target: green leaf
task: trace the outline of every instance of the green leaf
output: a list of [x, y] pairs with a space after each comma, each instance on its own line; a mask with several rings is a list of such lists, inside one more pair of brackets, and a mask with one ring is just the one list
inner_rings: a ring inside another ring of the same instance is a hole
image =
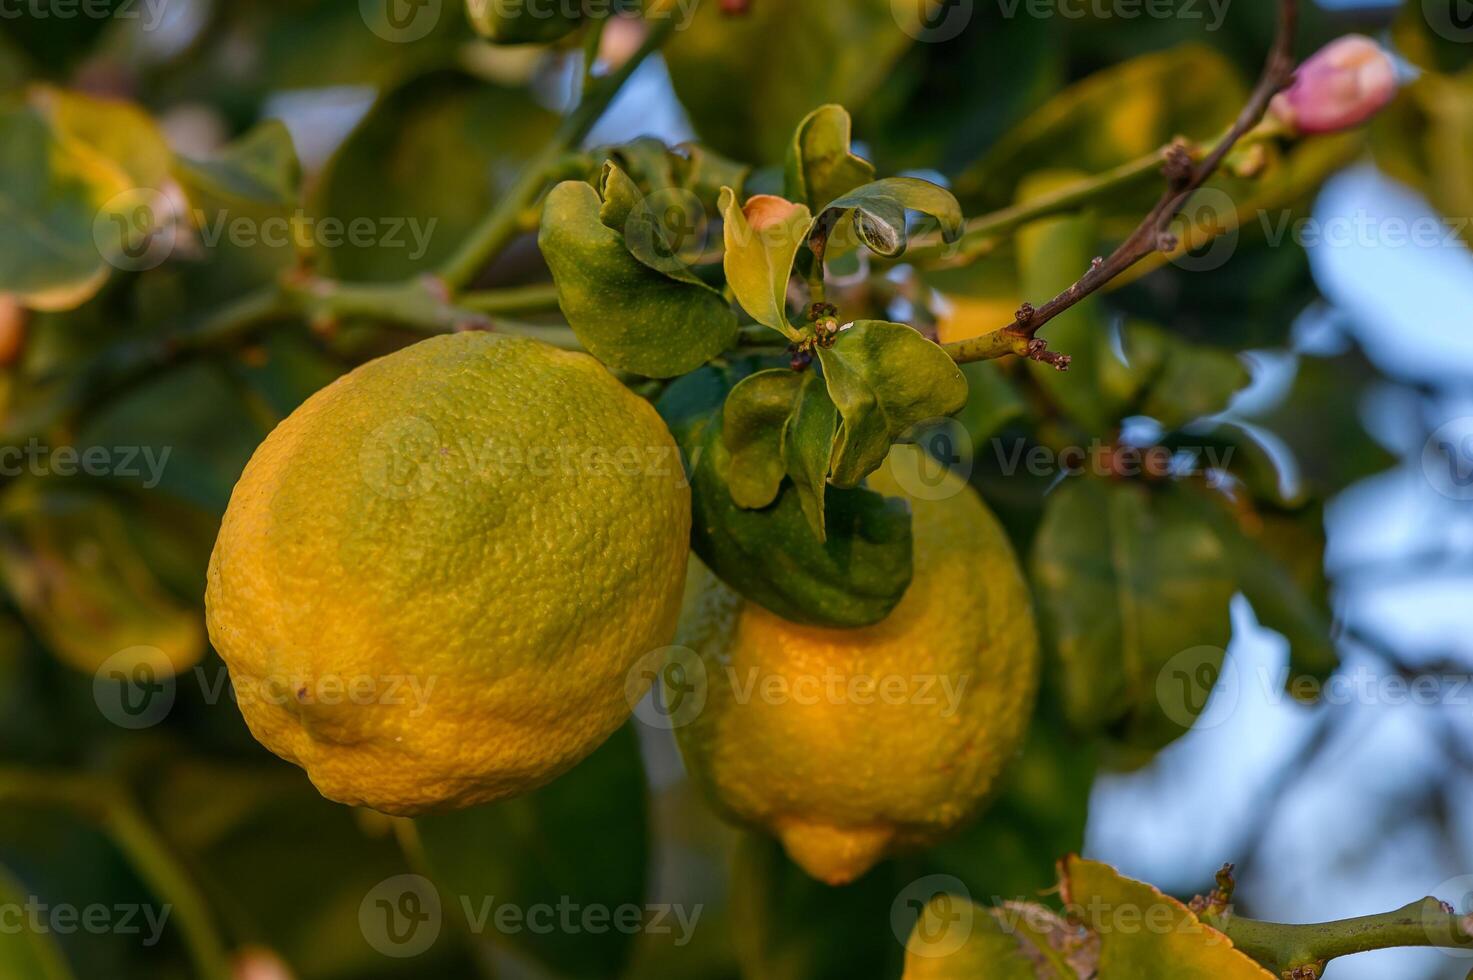
[[[887, 0], [796, 0], [786, 3], [753, 4], [742, 16], [728, 16], [719, 3], [703, 2], [695, 6], [664, 50], [674, 88], [702, 139], [722, 153], [754, 163], [781, 163], [798, 123], [819, 104], [860, 105], [882, 86], [898, 57], [913, 44], [915, 8]], [[897, 25], [897, 11], [905, 17], [911, 33]]]
[[674, 157], [673, 164], [678, 184], [696, 195], [703, 205], [714, 209], [718, 207], [720, 191], [725, 187], [731, 187], [739, 197], [744, 193], [744, 188], [751, 170], [750, 166], [727, 158], [707, 147], [694, 143], [686, 143], [679, 147], [681, 154]]
[[1200, 505], [1203, 518], [1213, 526], [1228, 553], [1240, 589], [1251, 604], [1260, 624], [1283, 635], [1288, 642], [1293, 677], [1328, 677], [1340, 661], [1331, 634], [1332, 617], [1324, 568], [1325, 533], [1321, 508], [1310, 505], [1297, 512], [1269, 510], [1257, 513], [1243, 513], [1224, 496], [1210, 490], [1189, 495]]
[[732, 589], [778, 615], [795, 622], [832, 627], [868, 626], [886, 617], [903, 595], [913, 574], [909, 505], [864, 489], [842, 490], [830, 487], [825, 490], [826, 541], [815, 537], [794, 484], [782, 484], [775, 503], [761, 510], [740, 509], [732, 499], [730, 488], [731, 460], [722, 437], [722, 405], [732, 385], [749, 368], [745, 365], [725, 370], [707, 366], [672, 384], [657, 406], [681, 446], [692, 484], [692, 547], [698, 557]]
[[[415, 836], [429, 875], [445, 896], [465, 896], [470, 905], [448, 910], [452, 916], [466, 915], [468, 929], [496, 944], [508, 944], [536, 958], [561, 977], [604, 977], [615, 975], [631, 953], [637, 931], [614, 926], [632, 907], [638, 909], [638, 923], [647, 924], [648, 805], [638, 740], [632, 726], [626, 725], [577, 767], [549, 785], [525, 796], [490, 805], [414, 820]], [[549, 907], [554, 921], [570, 904], [580, 916], [590, 909], [606, 910], [607, 929], [540, 930], [530, 918], [517, 929], [499, 932], [497, 912], [508, 905], [530, 916], [534, 908]]]
[[1155, 419], [1168, 431], [1177, 429], [1195, 420], [1224, 411], [1235, 394], [1250, 382], [1251, 376], [1241, 358], [1231, 352], [1186, 342], [1154, 325], [1131, 323], [1123, 329], [1121, 343], [1130, 371], [1145, 388], [1134, 396], [1134, 411]]
[[818, 350], [829, 393], [841, 417], [830, 465], [830, 480], [837, 487], [853, 487], [882, 464], [892, 444], [916, 423], [957, 412], [967, 401], [967, 385], [958, 367], [943, 350], [907, 325], [880, 321], [860, 321], [840, 333], [832, 347]]
[[582, 19], [581, 7], [564, 3], [551, 5], [546, 8], [521, 0], [466, 0], [466, 13], [473, 27], [481, 36], [494, 43], [501, 44], [550, 43], [569, 35], [580, 26]]
[[1069, 947], [1069, 943], [1079, 944], [1078, 931], [1052, 910], [1037, 904], [1014, 902], [1002, 908], [983, 908], [964, 895], [938, 893], [924, 905], [907, 940], [903, 980], [1077, 980], [1081, 977], [1093, 977], [1093, 972], [1074, 969], [1088, 959], [1088, 951]]
[[786, 471], [784, 434], [804, 380], [803, 376], [789, 369], [777, 368], [757, 372], [737, 382], [724, 406], [723, 441], [730, 455], [730, 492], [737, 506], [749, 509], [764, 508], [775, 500]]
[[727, 280], [739, 303], [758, 322], [797, 339], [798, 333], [789, 323], [786, 311], [787, 289], [798, 250], [805, 244], [813, 220], [808, 208], [771, 195], [759, 195], [750, 199], [744, 207], [738, 206], [736, 194], [728, 188], [722, 188], [720, 208], [724, 223], [725, 254], [724, 263]]
[[1377, 442], [1362, 424], [1360, 408], [1369, 389], [1380, 381], [1381, 375], [1359, 349], [1332, 357], [1300, 356], [1293, 385], [1281, 403], [1249, 420], [1262, 425], [1288, 444], [1312, 495], [1322, 500], [1363, 478], [1384, 471], [1395, 465], [1396, 457]]
[[[1017, 199], [1019, 183], [1030, 174], [1067, 163], [1083, 173], [1099, 173], [1159, 149], [1178, 135], [1199, 140], [1211, 139], [1234, 120], [1246, 96], [1246, 88], [1236, 68], [1217, 50], [1198, 44], [1187, 44], [1165, 51], [1144, 55], [1099, 71], [1059, 93], [993, 145], [982, 159], [958, 176], [953, 186], [958, 196], [972, 210], [1005, 206]], [[1146, 179], [1139, 192], [1119, 194], [1102, 205], [1110, 210], [1140, 216], [1159, 195], [1159, 180]]]
[[[269, 226], [296, 231], [300, 198], [301, 168], [288, 131], [278, 120], [260, 123], [211, 159], [199, 161], [180, 158], [174, 171], [192, 206], [197, 235], [204, 248], [203, 262], [189, 267], [189, 306], [207, 308], [273, 281], [299, 260], [297, 234], [274, 238], [263, 233]], [[231, 232], [238, 227], [246, 229], [251, 237], [241, 238]], [[332, 253], [324, 253], [323, 258], [331, 267]]]
[[[1060, 864], [1060, 882], [1064, 904], [1083, 918], [1083, 924], [1099, 935], [1098, 980], [1273, 980], [1273, 975], [1239, 950], [1226, 935], [1199, 920], [1188, 907], [1147, 884], [1126, 878], [1107, 865], [1070, 855]], [[1123, 924], [1127, 915], [1130, 922], [1150, 924], [1148, 928], [1126, 928]]]
[[968, 386], [968, 401], [956, 417], [970, 437], [973, 453], [979, 451], [987, 441], [1010, 423], [1024, 418], [1027, 414], [1027, 408], [1020, 393], [1004, 374], [1002, 366], [993, 360], [963, 364], [960, 368]]
[[951, 193], [937, 184], [917, 178], [895, 177], [875, 181], [853, 190], [831, 201], [824, 209], [824, 221], [831, 221], [829, 214], [853, 212], [853, 225], [862, 243], [881, 256], [892, 258], [902, 255], [909, 243], [905, 210], [915, 210], [934, 217], [939, 223], [944, 241], [953, 243], [963, 232], [963, 220], [960, 206]]
[[6, 176], [0, 186], [0, 292], [16, 294], [25, 305], [44, 310], [72, 309], [99, 291], [110, 270], [96, 238], [98, 227], [109, 228], [112, 220], [131, 230], [129, 209], [111, 210], [133, 187], [124, 172], [78, 144], [62, 142], [32, 108], [0, 106], [0, 172]]
[[[605, 226], [622, 235], [630, 253], [644, 265], [673, 279], [701, 286], [704, 282], [691, 270], [698, 256], [685, 256], [681, 250], [689, 232], [697, 229], [704, 220], [703, 207], [694, 194], [670, 187], [663, 188], [647, 198], [636, 183], [611, 159], [601, 171], [599, 188], [604, 200], [600, 215]], [[678, 232], [678, 238], [672, 241], [671, 230]]]
[[1046, 639], [1056, 659], [1066, 716], [1073, 726], [1088, 731], [1108, 729], [1129, 746], [1159, 748], [1183, 733], [1200, 713], [1210, 682], [1186, 693], [1172, 687], [1167, 665], [1180, 655], [1189, 660], [1192, 671], [1205, 667], [1214, 681], [1230, 636], [1229, 604], [1237, 585], [1227, 550], [1186, 489], [1170, 486], [1154, 492], [1141, 485], [1077, 478], [1065, 482], [1051, 494], [1032, 551], [1032, 570]]
[[824, 105], [813, 111], [799, 125], [788, 150], [785, 173], [785, 197], [803, 203], [816, 215], [832, 201], [875, 180], [875, 166], [851, 152], [852, 124], [849, 114], [841, 105]]
[[736, 344], [737, 318], [719, 292], [710, 287], [674, 280], [638, 261], [627, 248], [622, 235], [607, 227], [600, 218], [602, 203], [595, 189], [581, 181], [565, 181], [552, 189], [545, 204], [538, 244], [557, 284], [561, 309], [582, 344], [609, 367], [660, 379], [687, 373]]
[[384, 94], [328, 162], [309, 205], [317, 220], [333, 219], [351, 228], [354, 222], [374, 229], [366, 238], [345, 237], [334, 247], [322, 249], [323, 271], [340, 279], [383, 282], [434, 272], [454, 254], [470, 232], [511, 188], [523, 164], [553, 135], [559, 117], [536, 103], [525, 89], [501, 85], [457, 71], [424, 75]]
[[824, 379], [815, 372], [809, 372], [805, 376], [784, 435], [783, 452], [787, 472], [791, 479], [803, 512], [819, 541], [826, 541], [825, 503], [829, 463], [838, 426], [838, 411], [829, 395]]
[[39, 480], [11, 484], [0, 506], [0, 578], [24, 618], [60, 659], [82, 672], [95, 673], [105, 662], [125, 671], [140, 663], [163, 677], [191, 667], [204, 654], [204, 626], [197, 608], [168, 595], [129, 538], [128, 518], [102, 494], [46, 488]]
[[178, 157], [174, 172], [187, 189], [210, 200], [283, 208], [296, 206], [300, 198], [301, 170], [289, 131], [279, 120], [265, 120], [226, 147], [217, 157], [201, 160]]
[[[28, 928], [24, 916], [17, 916], [18, 928], [0, 930], [0, 976], [11, 977], [22, 980], [71, 980], [73, 975], [49, 930]], [[5, 867], [0, 866], [0, 908], [23, 910], [26, 906], [28, 893], [22, 883], [12, 877]]]

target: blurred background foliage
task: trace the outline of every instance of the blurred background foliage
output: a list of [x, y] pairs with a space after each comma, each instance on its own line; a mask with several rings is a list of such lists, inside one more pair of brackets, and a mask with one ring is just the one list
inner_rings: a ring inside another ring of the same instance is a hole
[[[1349, 29], [1387, 36], [1416, 76], [1371, 130], [1264, 150], [1214, 181], [1221, 238], [1143, 271], [1049, 325], [1043, 335], [1075, 359], [1067, 375], [1028, 361], [969, 365], [972, 400], [938, 447], [998, 510], [1031, 574], [1050, 658], [1036, 725], [1000, 799], [960, 837], [834, 890], [805, 879], [770, 841], [723, 827], [692, 794], [667, 733], [636, 721], [570, 775], [526, 799], [408, 824], [332, 805], [249, 737], [202, 627], [203, 568], [232, 485], [257, 442], [305, 397], [352, 366], [414, 338], [367, 315], [330, 322], [285, 318], [227, 348], [178, 340], [295, 268], [371, 284], [427, 273], [447, 258], [546, 140], [576, 87], [580, 43], [495, 49], [477, 41], [451, 2], [421, 37], [396, 41], [374, 5], [325, 0], [109, 2], [106, 16], [6, 15], [0, 46], [0, 388], [6, 446], [108, 447], [106, 472], [5, 476], [0, 500], [0, 893], [56, 903], [174, 905], [158, 945], [120, 934], [0, 935], [0, 974], [21, 977], [190, 977], [250, 950], [272, 950], [299, 980], [446, 976], [898, 977], [902, 947], [885, 923], [904, 885], [926, 874], [955, 875], [977, 899], [1038, 897], [1055, 883], [1054, 860], [1081, 849], [1182, 894], [1207, 890], [1218, 862], [1240, 861], [1246, 912], [1298, 920], [1390, 908], [1472, 867], [1467, 710], [1429, 708], [1387, 746], [1364, 705], [1298, 705], [1258, 689], [1248, 666], [1289, 662], [1295, 676], [1327, 677], [1341, 660], [1404, 676], [1466, 672], [1467, 636], [1407, 627], [1408, 619], [1445, 621], [1466, 594], [1467, 506], [1419, 483], [1430, 432], [1466, 407], [1473, 362], [1438, 353], [1449, 323], [1466, 331], [1471, 304], [1411, 335], [1390, 310], [1417, 309], [1386, 281], [1387, 306], [1357, 306], [1345, 273], [1274, 230], [1315, 212], [1325, 182], [1346, 168], [1463, 223], [1473, 214], [1473, 44], [1433, 29], [1428, 3], [1306, 10], [1300, 54]], [[1208, 140], [1235, 116], [1271, 39], [1271, 3], [1164, 18], [1029, 16], [1027, 5], [977, 4], [958, 36], [919, 42], [900, 27], [889, 0], [758, 0], [739, 18], [709, 0], [619, 99], [588, 145], [695, 139], [751, 170], [750, 187], [772, 186], [795, 125], [820, 102], [850, 107], [858, 149], [885, 173], [912, 172], [947, 181], [972, 217], [1140, 158], [1180, 135]], [[1151, 173], [1111, 196], [1000, 238], [972, 265], [860, 269], [840, 286], [845, 313], [895, 317], [954, 339], [1006, 324], [1021, 301], [1052, 296], [1126, 233], [1159, 193]], [[220, 218], [436, 220], [425, 249], [204, 241], [182, 226], [169, 261], [148, 270], [112, 269], [93, 245], [93, 219], [121, 195], [164, 187], [187, 202], [206, 231]], [[477, 929], [459, 895], [516, 903], [677, 903], [702, 910], [689, 946], [652, 931], [548, 936]], [[359, 908], [378, 883], [407, 872], [428, 875], [447, 897], [443, 933], [429, 953], [400, 961], [373, 950]], [[1014, 454], [1093, 445], [1170, 448], [1181, 469], [1149, 482], [1018, 470]], [[1233, 720], [1181, 737], [1202, 709], [1228, 648], [1241, 685]], [[529, 233], [480, 276], [482, 288], [547, 282]], [[144, 725], [118, 709], [120, 682], [143, 668], [166, 690], [168, 712]], [[1428, 573], [1438, 605], [1387, 612], [1376, 583], [1404, 584]], [[1311, 843], [1322, 828], [1281, 816], [1292, 801], [1347, 825], [1338, 851]], [[1180, 698], [1159, 688], [1172, 657], [1205, 646], [1209, 652]], [[1406, 786], [1356, 779], [1378, 758], [1423, 758]], [[1436, 955], [1395, 961], [1395, 976], [1462, 976]], [[650, 189], [649, 145], [631, 144], [620, 159]], [[603, 38], [607, 59], [630, 47], [619, 24]], [[1273, 725], [1248, 709], [1250, 692], [1273, 709]]]

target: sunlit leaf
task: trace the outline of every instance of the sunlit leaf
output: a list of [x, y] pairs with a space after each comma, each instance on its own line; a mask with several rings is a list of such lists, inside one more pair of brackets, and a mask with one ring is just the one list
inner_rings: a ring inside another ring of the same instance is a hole
[[22, 107], [0, 108], [0, 172], [6, 176], [0, 187], [0, 291], [16, 294], [24, 304], [41, 309], [68, 309], [79, 305], [98, 291], [111, 270], [98, 244], [97, 227], [116, 218], [126, 221], [126, 216], [108, 209], [133, 188], [124, 171], [93, 153], [61, 141], [34, 110]]
[[771, 195], [758, 195], [740, 207], [734, 192], [723, 188], [720, 200], [726, 248], [724, 262], [727, 280], [739, 303], [758, 322], [796, 338], [796, 333], [787, 318], [786, 299], [789, 281], [798, 251], [804, 245], [812, 219], [808, 208]]
[[934, 183], [916, 178], [894, 177], [875, 181], [850, 191], [831, 201], [824, 209], [828, 221], [836, 211], [842, 220], [850, 211], [860, 241], [877, 254], [891, 258], [899, 256], [905, 251], [908, 241], [906, 210], [918, 211], [937, 219], [944, 242], [954, 242], [962, 233], [962, 214], [959, 204], [949, 191]]
[[1108, 865], [1071, 856], [1060, 863], [1060, 881], [1063, 901], [1100, 937], [1098, 980], [1272, 980], [1273, 975], [1237, 949], [1226, 935], [1202, 922], [1186, 906], [1149, 885], [1123, 877]]

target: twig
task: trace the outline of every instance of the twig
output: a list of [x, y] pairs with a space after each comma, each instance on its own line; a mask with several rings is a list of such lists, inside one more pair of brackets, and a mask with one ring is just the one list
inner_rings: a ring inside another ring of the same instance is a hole
[[519, 233], [521, 212], [533, 205], [543, 192], [550, 175], [558, 171], [567, 153], [577, 147], [638, 67], [665, 43], [678, 19], [667, 11], [664, 16], [652, 19], [648, 34], [639, 48], [625, 63], [605, 77], [594, 79], [583, 93], [578, 105], [564, 120], [553, 137], [523, 169], [516, 183], [470, 235], [441, 271], [441, 278], [453, 292], [464, 287]]
[[1170, 251], [1177, 244], [1167, 229], [1192, 194], [1214, 174], [1233, 147], [1263, 119], [1273, 97], [1292, 81], [1295, 66], [1293, 46], [1298, 16], [1297, 0], [1280, 0], [1277, 34], [1259, 82], [1231, 128], [1200, 162], [1195, 162], [1185, 145], [1175, 145], [1166, 152], [1164, 170], [1168, 189], [1131, 235], [1107, 257], [1095, 260], [1090, 269], [1070, 287], [1041, 306], [1023, 305], [1013, 322], [992, 333], [950, 344], [943, 348], [959, 363], [1014, 354], [1058, 364], [1058, 355], [1032, 342], [1041, 327], [1078, 303], [1141, 260], [1158, 251]]
[[1375, 950], [1402, 947], [1428, 947], [1473, 950], [1473, 916], [1462, 916], [1437, 898], [1427, 897], [1391, 912], [1316, 924], [1284, 924], [1259, 921], [1233, 915], [1230, 908], [1220, 915], [1204, 914], [1203, 920], [1226, 934], [1238, 949], [1281, 976], [1311, 979], [1321, 977], [1325, 963], [1334, 958]]

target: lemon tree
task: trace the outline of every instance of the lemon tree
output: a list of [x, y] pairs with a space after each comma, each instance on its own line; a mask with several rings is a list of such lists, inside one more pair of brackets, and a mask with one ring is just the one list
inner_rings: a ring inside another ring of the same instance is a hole
[[[1326, 179], [1365, 151], [1452, 214], [1465, 198], [1469, 62], [1452, 19], [1406, 13], [1386, 35], [1422, 73], [1374, 128], [1363, 128], [1405, 81], [1376, 40], [1345, 38], [1298, 62], [1330, 29], [1289, 0], [1203, 32], [1184, 15], [1145, 29], [926, 0], [477, 0], [403, 3], [91, 4], [76, 18], [43, 3], [8, 13], [0, 53], [0, 969], [16, 975], [364, 980], [476, 975], [962, 978], [1319, 977], [1333, 958], [1393, 945], [1473, 948], [1473, 921], [1433, 898], [1350, 922], [1287, 927], [1238, 914], [1231, 870], [1188, 903], [1079, 856], [1097, 777], [1141, 766], [1185, 733], [1231, 716], [1244, 682], [1226, 648], [1246, 614], [1287, 641], [1291, 696], [1311, 702], [1344, 644], [1326, 573], [1323, 511], [1332, 495], [1396, 462], [1361, 422], [1363, 396], [1393, 383], [1354, 349], [1323, 357], [1295, 345], [1294, 320], [1318, 295], [1303, 249], [1265, 235], [1264, 214], [1298, 219]], [[48, 911], [97, 907], [168, 910], [146, 944], [119, 928], [67, 930]], [[1421, 466], [1446, 497], [1464, 500], [1458, 438], [1429, 437]], [[1262, 348], [1279, 350], [1284, 384], [1246, 398]]]

